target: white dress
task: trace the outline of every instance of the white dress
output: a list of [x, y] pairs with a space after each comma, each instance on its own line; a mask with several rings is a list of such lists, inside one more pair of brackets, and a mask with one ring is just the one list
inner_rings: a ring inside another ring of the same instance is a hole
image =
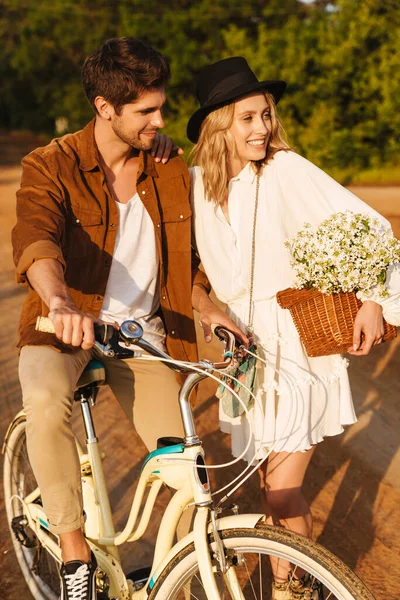
[[[292, 152], [279, 151], [263, 169], [260, 178], [259, 202], [255, 242], [254, 315], [253, 327], [261, 356], [267, 360], [267, 366], [257, 369], [257, 388], [256, 395], [262, 406], [262, 412], [257, 404], [250, 410], [250, 414], [231, 419], [220, 410], [220, 426], [223, 431], [231, 434], [233, 456], [239, 456], [246, 447], [249, 436], [249, 418], [253, 428], [252, 442], [245, 458], [250, 462], [254, 457], [261, 458], [271, 447], [276, 451], [305, 451], [325, 437], [340, 434], [345, 426], [356, 421], [347, 372], [348, 360], [340, 355], [310, 358], [305, 352], [289, 311], [279, 307], [276, 300], [276, 292], [292, 286], [294, 279], [289, 251], [283, 243], [292, 237], [308, 222], [315, 226], [334, 212], [346, 210], [367, 213], [386, 221], [372, 209], [307, 160]], [[244, 330], [248, 322], [251, 249], [256, 180], [252, 166], [249, 162], [238, 176], [230, 180], [228, 207], [231, 225], [227, 221], [220, 207], [216, 203], [205, 200], [201, 168], [191, 168], [193, 224], [195, 243], [205, 271], [217, 297], [227, 305], [227, 314]], [[390, 293], [390, 298], [382, 302], [385, 318], [391, 323], [400, 324], [400, 293]], [[396, 270], [389, 276], [389, 285], [400, 291], [400, 273]]]

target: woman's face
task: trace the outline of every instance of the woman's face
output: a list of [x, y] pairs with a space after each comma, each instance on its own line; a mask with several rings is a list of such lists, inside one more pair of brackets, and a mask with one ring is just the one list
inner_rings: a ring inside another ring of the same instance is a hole
[[235, 175], [242, 170], [249, 161], [258, 161], [265, 158], [267, 146], [271, 130], [270, 108], [263, 93], [259, 92], [255, 92], [235, 102], [233, 120], [230, 130], [235, 142], [235, 155], [231, 157], [231, 164]]

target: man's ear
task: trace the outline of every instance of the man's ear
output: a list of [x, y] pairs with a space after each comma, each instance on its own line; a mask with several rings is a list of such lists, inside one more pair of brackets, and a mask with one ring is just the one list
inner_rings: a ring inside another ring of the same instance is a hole
[[110, 103], [103, 97], [99, 96], [97, 96], [94, 101], [94, 104], [99, 115], [101, 117], [109, 121], [115, 112], [114, 109]]

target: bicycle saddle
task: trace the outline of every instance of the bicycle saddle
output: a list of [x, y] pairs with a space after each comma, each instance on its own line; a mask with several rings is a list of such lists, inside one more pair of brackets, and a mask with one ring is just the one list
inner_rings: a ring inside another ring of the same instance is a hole
[[100, 385], [104, 384], [106, 379], [106, 375], [103, 363], [100, 361], [92, 358], [89, 362], [82, 373], [78, 381], [76, 386], [76, 390], [84, 387], [92, 383], [95, 384]]

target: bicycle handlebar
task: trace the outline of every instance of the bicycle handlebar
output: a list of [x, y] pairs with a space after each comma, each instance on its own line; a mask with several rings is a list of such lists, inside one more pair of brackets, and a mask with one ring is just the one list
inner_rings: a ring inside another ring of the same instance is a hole
[[[135, 353], [128, 347], [134, 345], [155, 357], [169, 361], [173, 359], [164, 352], [156, 348], [143, 338], [143, 328], [138, 322], [131, 320], [123, 322], [118, 330], [112, 325], [106, 324], [94, 323], [95, 345], [98, 352], [103, 356], [121, 359], [133, 357]], [[233, 333], [219, 325], [212, 325], [213, 331], [218, 338], [226, 344], [223, 361], [215, 363], [208, 361], [201, 361], [198, 363], [191, 363], [194, 367], [201, 368], [211, 368], [221, 370], [226, 368], [230, 365], [236, 345], [236, 341]], [[55, 328], [53, 323], [49, 317], [37, 317], [36, 330], [48, 333], [55, 333]], [[182, 366], [167, 362], [165, 362], [166, 366], [175, 371], [182, 373], [186, 373], [193, 372], [189, 365]], [[125, 344], [125, 347], [120, 346], [121, 343]]]

